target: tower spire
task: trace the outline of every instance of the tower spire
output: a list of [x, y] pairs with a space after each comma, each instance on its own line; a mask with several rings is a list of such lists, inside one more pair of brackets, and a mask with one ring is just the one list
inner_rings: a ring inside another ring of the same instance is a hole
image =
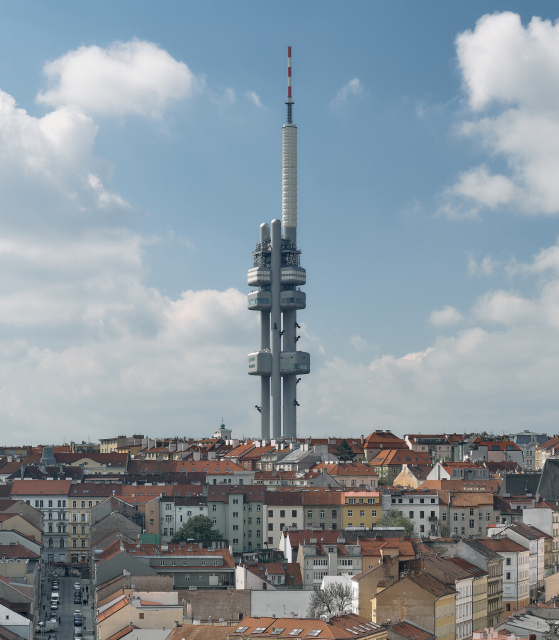
[[286, 104], [287, 104], [287, 123], [292, 125], [292, 108], [294, 103], [292, 99], [291, 74], [291, 48], [292, 47], [288, 46], [288, 89], [287, 87], [288, 92]]

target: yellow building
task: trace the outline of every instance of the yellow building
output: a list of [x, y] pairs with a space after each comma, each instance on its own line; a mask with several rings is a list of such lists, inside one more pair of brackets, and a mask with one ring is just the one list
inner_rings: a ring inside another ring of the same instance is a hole
[[457, 592], [454, 587], [444, 584], [429, 574], [415, 574], [407, 577], [382, 590], [371, 599], [372, 609], [372, 621], [378, 624], [386, 624], [390, 621], [401, 620], [408, 620], [437, 636], [441, 640], [455, 640], [455, 600]]
[[90, 534], [91, 508], [112, 495], [112, 485], [99, 485], [92, 483], [83, 483], [71, 486], [69, 493], [68, 526], [69, 532], [68, 541], [70, 561], [74, 563], [90, 562]]
[[342, 529], [354, 527], [368, 529], [381, 525], [382, 517], [382, 500], [381, 493], [377, 491], [346, 491], [341, 493], [342, 503], [341, 513], [342, 517]]

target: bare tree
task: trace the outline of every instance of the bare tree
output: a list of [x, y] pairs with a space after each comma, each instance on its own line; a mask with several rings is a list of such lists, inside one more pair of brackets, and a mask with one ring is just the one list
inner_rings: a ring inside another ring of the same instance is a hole
[[353, 600], [353, 592], [351, 586], [340, 582], [335, 582], [326, 586], [325, 589], [314, 591], [311, 597], [307, 614], [309, 618], [316, 618], [328, 614], [332, 615], [345, 610], [351, 607]]

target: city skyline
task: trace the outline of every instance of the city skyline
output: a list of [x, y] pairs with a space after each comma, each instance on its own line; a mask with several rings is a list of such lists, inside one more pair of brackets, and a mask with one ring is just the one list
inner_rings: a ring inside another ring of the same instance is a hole
[[[313, 373], [298, 384], [298, 435], [348, 435], [386, 428], [396, 433], [539, 430], [553, 434], [559, 413], [556, 384], [559, 374], [559, 279], [555, 135], [559, 128], [554, 79], [559, 72], [559, 35], [554, 4], [541, 2], [536, 16], [522, 3], [469, 3], [467, 7], [401, 5], [402, 13], [389, 6], [357, 2], [343, 10], [333, 2], [297, 8], [297, 21], [288, 17], [294, 7], [244, 3], [238, 13], [224, 2], [209, 7], [171, 2], [155, 13], [148, 3], [138, 3], [136, 16], [103, 1], [91, 7], [44, 6], [11, 2], [2, 7], [3, 62], [0, 66], [0, 271], [0, 415], [6, 442], [43, 442], [46, 432], [77, 441], [125, 432], [202, 436], [224, 421], [237, 437], [260, 434], [259, 390], [246, 373], [246, 354], [255, 350], [259, 323], [246, 307], [246, 268], [259, 223], [281, 217], [281, 125], [285, 120], [285, 46], [293, 44], [299, 142], [299, 196], [301, 236], [311, 293], [296, 348], [313, 354]], [[506, 55], [497, 56], [490, 43], [498, 42]]]

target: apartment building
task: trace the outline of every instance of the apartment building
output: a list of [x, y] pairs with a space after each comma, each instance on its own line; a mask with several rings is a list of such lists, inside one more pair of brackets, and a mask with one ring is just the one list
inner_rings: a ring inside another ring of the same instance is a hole
[[476, 462], [493, 461], [502, 462], [500, 461], [512, 460], [524, 468], [524, 462], [523, 453], [519, 446], [510, 440], [494, 441], [484, 441], [477, 439], [472, 442], [470, 454], [471, 461]]
[[401, 488], [389, 487], [382, 490], [382, 510], [384, 514], [391, 509], [401, 511], [404, 516], [412, 521], [414, 525], [414, 535], [418, 537], [427, 537], [431, 535], [439, 535], [448, 536], [448, 518], [447, 495], [436, 490], [419, 488], [415, 490]]
[[68, 562], [68, 495], [72, 484], [70, 480], [15, 480], [11, 488], [11, 500], [22, 500], [41, 512], [43, 516], [43, 541], [44, 547], [43, 560], [47, 562], [59, 562], [64, 563]]
[[329, 462], [325, 462], [316, 465], [312, 470], [312, 473], [326, 473], [336, 481], [340, 486], [348, 488], [364, 488], [375, 489], [378, 485], [378, 476], [374, 469], [370, 466], [359, 462], [339, 462], [333, 463]]
[[91, 509], [112, 495], [113, 488], [109, 485], [99, 485], [92, 483], [71, 484], [68, 496], [68, 527], [69, 531], [68, 540], [70, 558], [69, 561], [73, 563], [85, 563], [90, 561], [90, 541]]
[[455, 640], [455, 602], [457, 593], [453, 587], [442, 582], [428, 574], [414, 574], [404, 578], [376, 594], [372, 599], [372, 621], [378, 624], [386, 624], [392, 621], [400, 621], [410, 620], [423, 629], [431, 632], [440, 640]]
[[415, 452], [408, 450], [395, 449], [393, 450], [381, 450], [369, 463], [379, 477], [379, 484], [392, 485], [395, 478], [402, 472], [403, 464], [412, 465], [418, 465], [422, 466], [431, 465], [431, 460], [428, 454], [424, 452]]
[[[559, 508], [553, 502], [541, 500], [534, 508], [523, 511], [523, 523], [531, 525], [543, 532], [552, 537], [552, 564], [559, 564]], [[548, 576], [553, 571], [547, 571], [544, 576]]]
[[449, 494], [448, 515], [450, 532], [457, 536], [475, 538], [482, 538], [488, 535], [488, 528], [495, 524], [496, 517], [493, 507], [493, 494], [488, 491], [477, 491], [462, 491]]
[[[444, 557], [454, 557], [463, 559], [483, 570], [487, 575], [487, 627], [494, 627], [502, 621], [503, 615], [503, 557], [483, 544], [479, 540], [463, 539], [443, 554]], [[478, 629], [474, 620], [474, 632]]]
[[377, 456], [379, 452], [386, 450], [394, 450], [399, 449], [404, 451], [409, 449], [407, 443], [402, 439], [396, 436], [391, 431], [376, 430], [366, 438], [363, 443], [364, 452], [366, 461], [370, 461]]
[[320, 543], [317, 538], [311, 538], [308, 543], [299, 545], [297, 557], [297, 562], [301, 569], [303, 588], [320, 590], [324, 576], [352, 576], [361, 574], [363, 566], [360, 544], [347, 544], [339, 542], [333, 543]]
[[492, 536], [505, 536], [521, 545], [529, 551], [529, 585], [531, 602], [536, 601], [539, 592], [543, 589], [544, 583], [545, 549], [545, 534], [537, 529], [529, 525], [521, 523], [517, 523], [501, 527], [496, 527], [489, 531]]
[[543, 470], [546, 460], [556, 455], [559, 451], [559, 436], [556, 435], [551, 437], [545, 442], [540, 444], [536, 447], [534, 461], [535, 459], [535, 465], [534, 463], [535, 470], [539, 471]]
[[453, 449], [452, 444], [445, 435], [427, 435], [419, 434], [417, 435], [410, 434], [403, 436], [406, 442], [411, 451], [418, 452], [427, 453], [434, 464], [437, 461], [453, 461]]
[[504, 559], [503, 568], [503, 618], [508, 617], [511, 613], [528, 605], [530, 601], [529, 550], [511, 539], [502, 537], [498, 538], [494, 537], [484, 539], [479, 542], [489, 549], [497, 553]]
[[341, 494], [342, 498], [341, 510], [342, 516], [342, 529], [358, 529], [369, 530], [376, 526], [380, 525], [382, 521], [382, 496], [381, 492], [373, 491], [346, 491]]
[[524, 464], [524, 468], [529, 471], [537, 470], [536, 461], [536, 453], [538, 446], [543, 445], [549, 440], [548, 435], [524, 430], [523, 432], [516, 434], [512, 434], [510, 437], [521, 450], [523, 452]]
[[176, 496], [165, 496], [160, 499], [160, 538], [162, 543], [168, 543], [172, 540], [173, 536], [181, 527], [187, 523], [190, 518], [199, 515], [208, 517], [207, 497], [202, 495], [186, 497]]
[[251, 551], [263, 548], [264, 538], [263, 512], [265, 496], [265, 488], [258, 485], [249, 485], [234, 487], [212, 486], [208, 487], [207, 502], [207, 512], [214, 525], [229, 542], [234, 552]]

